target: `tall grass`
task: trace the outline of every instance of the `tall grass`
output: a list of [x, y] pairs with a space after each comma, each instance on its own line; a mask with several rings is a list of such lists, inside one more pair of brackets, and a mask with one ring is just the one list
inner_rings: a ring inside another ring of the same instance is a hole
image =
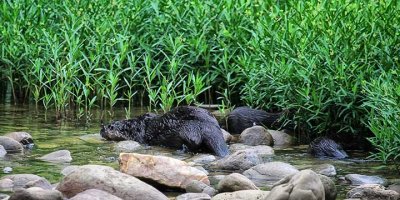
[[[368, 106], [383, 103], [371, 97], [380, 92], [378, 84], [367, 85], [383, 73], [399, 73], [400, 37], [400, 4], [396, 1], [357, 1], [339, 0], [307, 1], [209, 0], [203, 1], [195, 0], [175, 1], [141, 0], [49, 1], [7, 0], [0, 3], [0, 71], [0, 82], [12, 91], [14, 102], [24, 102], [31, 101], [46, 108], [55, 108], [60, 118], [69, 110], [77, 110], [77, 117], [90, 116], [90, 110], [95, 106], [109, 110], [121, 105], [125, 107], [129, 118], [131, 105], [148, 105], [150, 110], [159, 109], [166, 111], [179, 104], [218, 103], [228, 107], [240, 104], [245, 104], [271, 111], [290, 110], [298, 127], [312, 137], [332, 132], [361, 134], [375, 127], [371, 120], [372, 107]], [[380, 77], [383, 83], [387, 81], [387, 77]], [[0, 89], [3, 95], [7, 89]], [[385, 127], [378, 123], [377, 127]]]

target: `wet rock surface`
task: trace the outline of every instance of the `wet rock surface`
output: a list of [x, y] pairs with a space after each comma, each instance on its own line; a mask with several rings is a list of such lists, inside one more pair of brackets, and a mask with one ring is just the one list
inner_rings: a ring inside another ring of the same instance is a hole
[[346, 197], [349, 198], [358, 198], [364, 200], [396, 200], [400, 198], [400, 194], [392, 190], [385, 190], [385, 189], [382, 185], [376, 184], [364, 184], [352, 189], [347, 193]]
[[370, 176], [358, 174], [349, 174], [345, 176], [346, 180], [351, 181], [349, 182], [353, 185], [373, 184], [377, 184], [384, 185], [388, 182], [386, 180], [380, 177], [376, 176]]
[[232, 174], [225, 176], [219, 183], [217, 188], [219, 192], [232, 192], [242, 190], [259, 190], [259, 188], [250, 180], [246, 177], [241, 174], [236, 173], [232, 173]]

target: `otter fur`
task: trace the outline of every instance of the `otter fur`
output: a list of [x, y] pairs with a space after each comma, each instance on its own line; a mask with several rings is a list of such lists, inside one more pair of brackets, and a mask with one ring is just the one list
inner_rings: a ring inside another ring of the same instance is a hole
[[310, 143], [308, 150], [308, 152], [312, 155], [316, 157], [331, 157], [341, 159], [348, 157], [347, 153], [344, 151], [341, 145], [337, 143], [333, 140], [326, 137], [318, 137]]
[[175, 108], [168, 112], [162, 115], [159, 115], [148, 113], [132, 119], [116, 121], [106, 126], [103, 126], [100, 132], [101, 136], [108, 140], [133, 140], [143, 144], [154, 145], [158, 145], [175, 148], [187, 147], [191, 151], [197, 151], [200, 149], [208, 150], [219, 156], [223, 157], [229, 154], [228, 148], [224, 140], [221, 129], [218, 124], [217, 120], [213, 117], [211, 113], [204, 109], [190, 106], [181, 106]]

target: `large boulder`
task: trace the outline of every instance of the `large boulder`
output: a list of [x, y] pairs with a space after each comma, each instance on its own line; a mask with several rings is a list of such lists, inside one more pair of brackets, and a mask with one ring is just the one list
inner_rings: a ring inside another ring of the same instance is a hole
[[61, 192], [60, 192], [56, 190], [47, 190], [37, 187], [30, 187], [32, 188], [24, 189], [19, 189], [14, 192], [10, 197], [9, 200], [63, 200], [63, 196], [62, 196]]
[[282, 131], [272, 130], [268, 130], [268, 131], [272, 137], [274, 142], [273, 141], [274, 147], [287, 147], [292, 145], [294, 140], [293, 137], [286, 133]]
[[23, 148], [22, 144], [15, 140], [9, 137], [4, 136], [0, 136], [0, 143], [8, 153], [13, 153], [20, 152], [24, 149]]
[[271, 200], [289, 200], [294, 199], [321, 200], [325, 200], [325, 190], [323, 184], [317, 174], [311, 170], [304, 170], [292, 175], [290, 175], [279, 181], [275, 184], [266, 199]]
[[400, 194], [392, 190], [387, 190], [382, 186], [378, 184], [365, 184], [360, 186], [359, 186], [350, 190], [345, 197], [350, 198], [358, 198], [364, 200], [396, 200], [400, 198]]
[[274, 143], [273, 139], [271, 135], [264, 127], [260, 126], [254, 126], [244, 130], [240, 135], [239, 142], [240, 142], [247, 145], [254, 146], [259, 145], [263, 145], [272, 146]]
[[72, 160], [71, 154], [70, 151], [66, 150], [59, 150], [45, 155], [39, 158], [41, 160], [51, 162], [60, 163], [67, 162], [71, 162]]
[[219, 182], [218, 187], [217, 186], [219, 192], [232, 192], [242, 190], [258, 190], [259, 188], [250, 180], [246, 177], [240, 174], [236, 173], [232, 173], [232, 174], [226, 176]]
[[376, 184], [383, 185], [387, 184], [387, 180], [384, 179], [378, 176], [370, 176], [358, 174], [347, 174], [345, 177], [346, 180], [351, 181], [349, 182], [353, 185], [373, 184]]
[[269, 193], [269, 191], [255, 190], [239, 190], [241, 191], [229, 192], [225, 193], [221, 193], [213, 197], [212, 200], [256, 200], [267, 199], [267, 197]]
[[268, 184], [269, 183], [273, 183], [289, 175], [295, 174], [299, 172], [295, 167], [289, 164], [281, 162], [267, 162], [269, 163], [265, 163], [257, 165], [243, 172], [244, 177], [245, 176], [254, 182], [258, 185]]
[[3, 177], [0, 181], [1, 182], [0, 187], [8, 187], [6, 188], [0, 188], [0, 190], [10, 191], [14, 191], [18, 189], [24, 188], [35, 187], [39, 187], [45, 189], [51, 189], [52, 187], [50, 182], [44, 178], [36, 175], [30, 174], [15, 174], [13, 175], [8, 175]]
[[70, 200], [122, 200], [122, 199], [107, 192], [101, 190], [95, 189], [90, 189], [82, 192], [69, 199]]
[[220, 169], [233, 170], [245, 170], [250, 168], [256, 165], [263, 163], [264, 158], [268, 157], [274, 154], [274, 150], [270, 147], [265, 145], [253, 146], [241, 145], [233, 144], [230, 148], [232, 153], [224, 158], [219, 160], [215, 163], [215, 167]]
[[214, 188], [202, 182], [197, 180], [194, 180], [187, 184], [186, 188], [186, 192], [189, 193], [204, 193], [210, 196], [214, 196], [217, 192]]
[[165, 195], [151, 186], [134, 177], [115, 170], [111, 167], [98, 165], [84, 165], [70, 172], [58, 185], [56, 189], [63, 193], [68, 199], [88, 189], [97, 189], [105, 191], [122, 199], [141, 200], [151, 200], [168, 199]]
[[134, 153], [121, 153], [119, 157], [120, 164], [120, 168], [121, 172], [131, 175], [136, 177], [154, 181], [162, 185], [170, 187], [177, 188], [185, 189], [188, 183], [189, 183], [193, 180], [197, 180], [209, 185], [210, 183], [207, 175], [202, 171], [196, 168], [191, 166], [187, 163], [183, 161], [172, 158], [161, 156], [146, 155]]

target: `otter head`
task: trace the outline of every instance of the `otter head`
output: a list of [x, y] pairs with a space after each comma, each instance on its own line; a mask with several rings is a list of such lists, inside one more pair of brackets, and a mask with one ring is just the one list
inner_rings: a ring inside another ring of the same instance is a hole
[[124, 120], [120, 121], [115, 121], [107, 125], [102, 124], [102, 127], [100, 131], [100, 135], [107, 140], [112, 140], [117, 141], [126, 140], [126, 134], [124, 134], [125, 128], [126, 127], [125, 122]]
[[324, 156], [328, 157], [332, 157], [336, 158], [341, 159], [348, 157], [347, 153], [343, 150], [342, 146], [334, 141], [334, 140], [324, 137], [319, 137], [310, 143], [309, 150], [308, 148], [309, 153], [310, 153], [318, 157], [324, 157]]

